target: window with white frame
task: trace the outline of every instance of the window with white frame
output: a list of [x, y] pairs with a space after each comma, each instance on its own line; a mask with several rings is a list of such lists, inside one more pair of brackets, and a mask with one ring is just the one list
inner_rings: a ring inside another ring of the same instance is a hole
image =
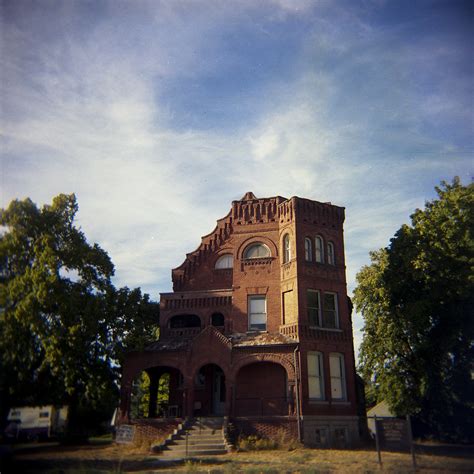
[[243, 256], [244, 259], [263, 258], [270, 257], [271, 255], [270, 249], [264, 244], [259, 242], [258, 242], [248, 246], [245, 250]]
[[233, 255], [231, 254], [225, 254], [221, 256], [220, 256], [216, 262], [215, 267], [215, 269], [229, 269], [233, 268]]
[[305, 249], [305, 260], [308, 261], [312, 261], [312, 242], [310, 238], [305, 238], [305, 243], [304, 241]]
[[291, 259], [291, 252], [290, 235], [286, 234], [283, 239], [283, 263], [288, 263]]
[[343, 354], [335, 353], [331, 353], [329, 357], [330, 374], [331, 386], [331, 398], [334, 400], [345, 400], [346, 398], [345, 368], [344, 367], [344, 358]]
[[315, 258], [316, 262], [321, 263], [325, 262], [324, 261], [324, 255], [323, 240], [321, 236], [316, 236], [315, 239]]
[[266, 297], [261, 295], [253, 295], [248, 297], [248, 307], [249, 329], [252, 330], [266, 330], [267, 317], [266, 308]]
[[334, 329], [339, 328], [338, 308], [337, 299], [337, 293], [324, 293], [323, 310], [322, 326], [326, 328], [330, 328]]
[[317, 326], [317, 327], [321, 326], [321, 321], [320, 300], [319, 291], [310, 289], [307, 289], [307, 303], [308, 321], [310, 326]]
[[308, 370], [308, 387], [309, 399], [324, 400], [324, 388], [323, 365], [323, 357], [322, 353], [318, 352], [308, 352], [307, 356]]
[[334, 249], [334, 245], [332, 242], [328, 242], [327, 249], [327, 263], [331, 265], [335, 265], [335, 258]]

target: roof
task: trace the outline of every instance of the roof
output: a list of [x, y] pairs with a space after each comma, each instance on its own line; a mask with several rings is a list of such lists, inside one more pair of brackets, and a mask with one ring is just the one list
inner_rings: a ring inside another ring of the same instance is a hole
[[369, 410], [367, 412], [367, 416], [374, 416], [374, 415], [382, 417], [393, 417], [395, 416], [391, 410], [388, 404], [385, 400], [383, 400]]
[[[297, 341], [281, 334], [276, 333], [270, 334], [266, 332], [252, 332], [250, 333], [237, 333], [225, 336], [231, 343], [233, 347], [245, 347], [264, 346], [297, 344]], [[184, 350], [190, 345], [192, 345], [192, 339], [178, 339], [174, 338], [174, 339], [156, 341], [146, 347], [145, 351], [169, 351]]]
[[266, 346], [270, 345], [293, 344], [297, 343], [295, 340], [278, 333], [255, 332], [256, 333], [236, 333], [229, 336], [230, 341], [231, 340], [233, 347], [252, 346]]

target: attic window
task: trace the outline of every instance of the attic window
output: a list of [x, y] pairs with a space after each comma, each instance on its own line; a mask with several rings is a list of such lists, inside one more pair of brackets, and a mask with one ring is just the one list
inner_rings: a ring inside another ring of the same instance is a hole
[[215, 265], [215, 269], [232, 269], [233, 267], [233, 255], [231, 254], [225, 254], [220, 257], [217, 260]]
[[259, 242], [249, 245], [245, 250], [243, 256], [244, 259], [265, 258], [271, 257], [271, 253], [269, 248], [264, 244]]

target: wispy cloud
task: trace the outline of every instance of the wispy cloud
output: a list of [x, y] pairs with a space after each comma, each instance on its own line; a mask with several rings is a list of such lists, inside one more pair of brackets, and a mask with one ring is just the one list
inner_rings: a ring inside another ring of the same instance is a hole
[[[88, 10], [79, 2], [67, 2], [58, 9], [27, 2], [7, 3], [2, 16], [2, 63], [1, 117], [2, 141], [0, 206], [5, 206], [12, 198], [28, 196], [42, 204], [61, 192], [77, 192], [80, 208], [78, 220], [89, 239], [101, 243], [115, 262], [117, 285], [140, 286], [158, 299], [158, 292], [170, 290], [170, 269], [180, 264], [185, 256], [228, 210], [231, 202], [251, 190], [257, 195], [296, 195], [346, 206], [346, 252], [349, 290], [353, 290], [356, 271], [368, 261], [368, 251], [383, 246], [414, 209], [433, 196], [433, 186], [457, 174], [469, 180], [472, 169], [472, 71], [463, 64], [468, 55], [454, 14], [446, 17], [454, 24], [434, 29], [442, 20], [419, 8], [413, 18], [384, 15], [385, 3], [346, 4], [335, 2], [211, 2], [198, 5], [193, 2], [99, 2]], [[360, 338], [361, 318], [355, 316], [356, 338]]]

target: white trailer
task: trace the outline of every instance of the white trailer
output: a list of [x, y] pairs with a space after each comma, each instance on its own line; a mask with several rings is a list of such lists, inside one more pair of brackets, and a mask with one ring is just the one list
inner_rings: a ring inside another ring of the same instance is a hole
[[62, 406], [63, 407], [48, 405], [47, 406], [25, 407], [16, 407], [10, 409], [7, 419], [9, 423], [4, 431], [7, 438], [20, 439], [45, 439], [56, 436], [64, 432], [66, 426], [68, 411], [68, 407]]

